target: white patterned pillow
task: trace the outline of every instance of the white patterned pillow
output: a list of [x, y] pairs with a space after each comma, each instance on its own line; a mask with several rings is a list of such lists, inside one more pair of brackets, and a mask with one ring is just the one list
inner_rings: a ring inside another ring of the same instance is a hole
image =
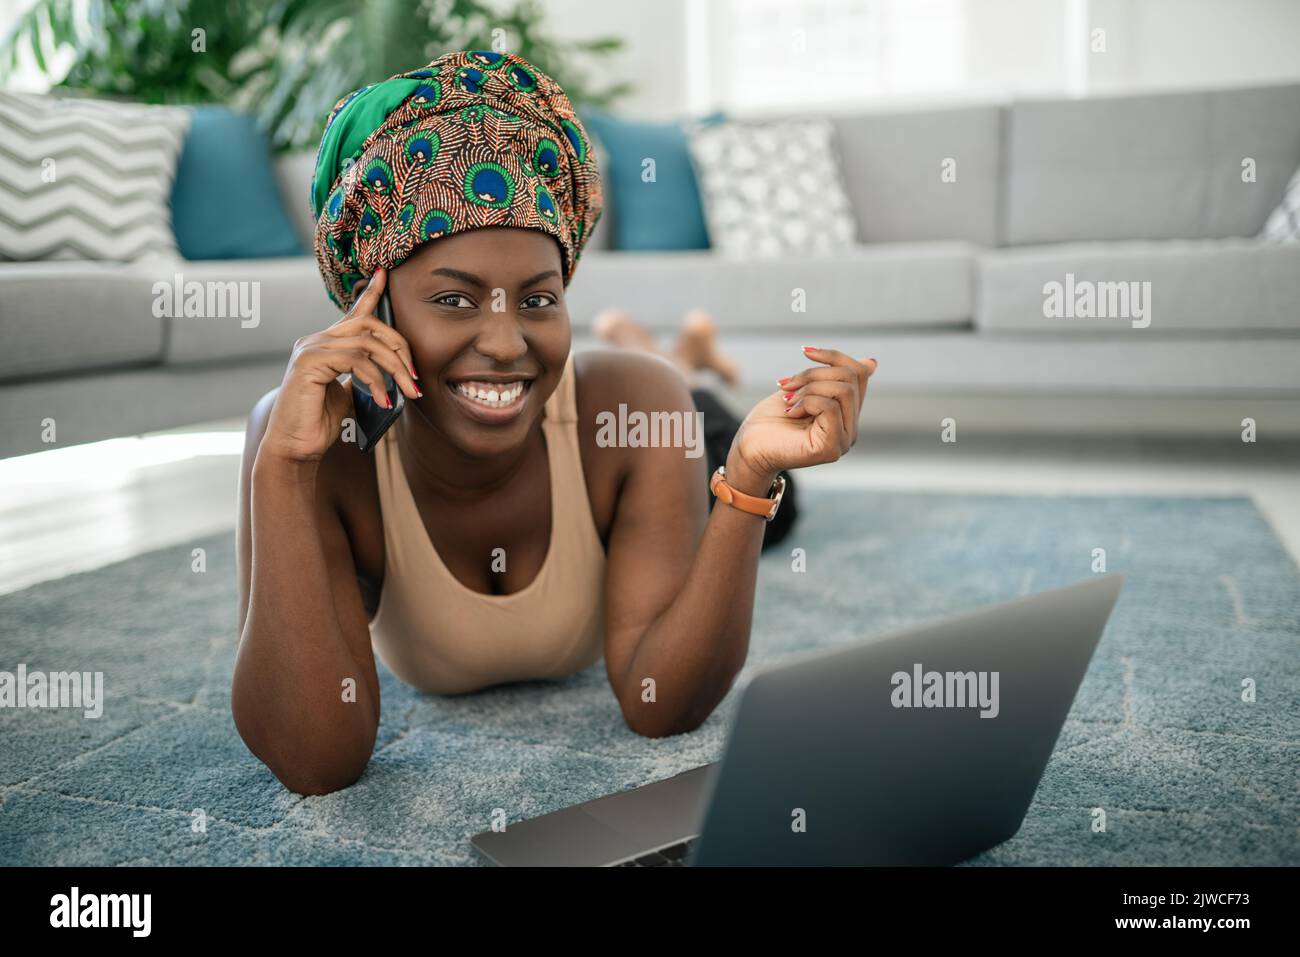
[[0, 210], [0, 260], [70, 259], [124, 261], [153, 257], [180, 258], [171, 224], [170, 197], [177, 164], [191, 120], [188, 109], [0, 92], [0, 127], [5, 131], [0, 149], [0, 193], [6, 198]]
[[839, 167], [831, 121], [811, 120], [694, 123], [686, 126], [687, 139], [702, 198], [711, 246], [724, 255], [751, 258], [776, 257], [791, 254], [836, 252], [854, 244], [857, 226]]
[[1282, 200], [1269, 216], [1258, 238], [1263, 240], [1275, 242], [1300, 242], [1300, 169], [1297, 169], [1287, 184]]

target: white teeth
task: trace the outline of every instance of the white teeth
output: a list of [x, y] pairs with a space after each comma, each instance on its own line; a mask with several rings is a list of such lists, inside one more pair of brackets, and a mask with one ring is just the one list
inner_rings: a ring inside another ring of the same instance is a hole
[[477, 383], [467, 382], [455, 383], [455, 387], [461, 395], [490, 407], [502, 407], [511, 405], [517, 400], [526, 387], [526, 381], [519, 381], [506, 388], [501, 388], [489, 383]]

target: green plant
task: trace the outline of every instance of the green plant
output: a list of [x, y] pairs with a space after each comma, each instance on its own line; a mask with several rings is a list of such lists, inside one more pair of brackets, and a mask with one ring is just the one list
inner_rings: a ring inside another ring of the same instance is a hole
[[[346, 94], [367, 84], [425, 64], [445, 52], [462, 49], [502, 49], [520, 54], [556, 79], [578, 107], [606, 107], [631, 89], [630, 83], [595, 84], [592, 65], [622, 47], [622, 39], [609, 37], [563, 42], [544, 33], [542, 5], [535, 0], [514, 0], [509, 7], [480, 0], [140, 0], [36, 0], [0, 43], [0, 80], [12, 73], [22, 48], [31, 49], [34, 64], [58, 87], [87, 94], [115, 96], [151, 103], [222, 103], [254, 113], [276, 151], [316, 147], [329, 111]], [[63, 77], [53, 75], [54, 51], [71, 48], [74, 62]]]

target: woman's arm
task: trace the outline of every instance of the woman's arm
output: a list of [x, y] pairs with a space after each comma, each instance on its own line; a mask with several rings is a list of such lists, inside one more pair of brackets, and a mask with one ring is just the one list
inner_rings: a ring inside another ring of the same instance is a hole
[[[765, 519], [722, 504], [707, 512], [705, 457], [686, 458], [680, 448], [627, 449], [628, 461], [607, 550], [606, 666], [613, 689], [630, 728], [651, 737], [687, 732], [699, 726], [725, 697], [746, 660]], [[830, 368], [805, 370], [786, 384], [795, 394], [787, 404], [779, 391], [755, 407], [738, 431], [726, 463], [728, 481], [743, 492], [765, 497], [779, 471], [837, 460], [856, 440], [857, 415], [871, 367], [827, 351], [837, 364]], [[652, 359], [627, 372], [625, 391], [642, 411], [695, 411], [686, 385], [671, 366]]]
[[248, 427], [240, 487], [239, 563], [241, 636], [232, 686], [232, 711], [236, 727], [248, 747], [290, 791], [306, 794], [326, 793], [350, 785], [363, 773], [373, 749], [380, 715], [379, 687], [365, 612], [346, 535], [337, 514], [318, 489], [317, 467], [258, 453], [274, 396], [272, 392], [254, 408]]
[[367, 383], [377, 396], [385, 393], [381, 369], [390, 373], [409, 397], [416, 397], [409, 349], [403, 338], [372, 314], [387, 277], [379, 269], [351, 311], [331, 328], [297, 341], [282, 386], [259, 403], [250, 418], [242, 467], [239, 524], [240, 638], [232, 690], [232, 711], [238, 731], [252, 752], [291, 790], [312, 795], [347, 787], [363, 773], [372, 751], [380, 715], [379, 689], [365, 610], [345, 528], [319, 478], [322, 461], [329, 450], [356, 455], [355, 448], [337, 446], [344, 417], [351, 411], [351, 397], [337, 378], [347, 372]]

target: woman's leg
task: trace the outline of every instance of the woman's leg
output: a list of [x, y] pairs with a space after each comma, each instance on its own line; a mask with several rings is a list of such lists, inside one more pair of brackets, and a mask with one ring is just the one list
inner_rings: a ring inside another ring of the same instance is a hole
[[708, 369], [717, 374], [727, 386], [734, 387], [740, 383], [739, 367], [719, 349], [717, 342], [717, 327], [710, 314], [703, 310], [696, 309], [689, 312], [684, 316], [678, 339], [673, 350], [673, 355], [679, 363], [692, 369]]

